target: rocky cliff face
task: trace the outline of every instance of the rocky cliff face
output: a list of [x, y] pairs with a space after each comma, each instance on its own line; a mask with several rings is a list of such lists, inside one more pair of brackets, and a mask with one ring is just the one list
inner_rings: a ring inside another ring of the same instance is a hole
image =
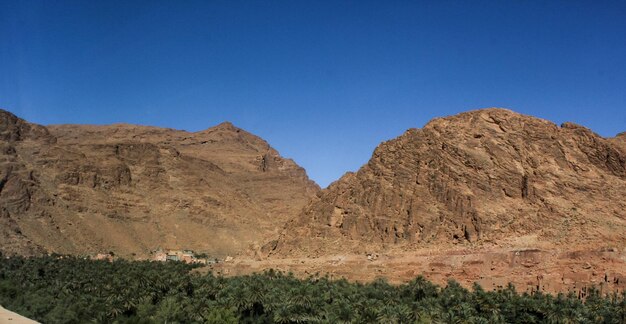
[[471, 245], [507, 244], [527, 246], [544, 243], [554, 245], [615, 244], [623, 247], [626, 241], [626, 153], [623, 146], [623, 135], [611, 140], [604, 139], [585, 127], [569, 123], [558, 126], [548, 121], [519, 114], [503, 109], [484, 109], [433, 120], [421, 129], [411, 129], [399, 137], [379, 145], [368, 163], [355, 173], [349, 173], [318, 194], [296, 219], [287, 224], [279, 239], [264, 246], [272, 254], [302, 254], [313, 255], [333, 251], [360, 251], [375, 248], [399, 246], [410, 249], [436, 244], [442, 246], [458, 244]]
[[62, 125], [45, 127], [28, 123], [5, 111], [0, 111], [0, 252], [28, 254], [50, 252], [79, 254], [112, 251], [124, 255], [143, 255], [156, 247], [193, 249], [217, 255], [238, 253], [276, 233], [276, 229], [300, 210], [320, 188], [307, 178], [304, 170], [292, 161], [283, 158], [263, 140], [228, 123], [194, 133], [169, 129], [129, 125], [94, 126], [80, 125]]
[[30, 124], [3, 110], [0, 114], [0, 251], [12, 252], [17, 251], [28, 254], [43, 252], [41, 247], [24, 234], [19, 224], [25, 213], [31, 213], [30, 217], [43, 224], [48, 225], [44, 210], [37, 205], [50, 205], [50, 197], [40, 187], [40, 173], [28, 167], [19, 151], [23, 145], [29, 146], [31, 151], [38, 152], [41, 146], [53, 145], [56, 140], [44, 127]]
[[610, 139], [609, 140], [616, 145], [624, 152], [626, 152], [626, 132], [622, 132], [615, 137]]

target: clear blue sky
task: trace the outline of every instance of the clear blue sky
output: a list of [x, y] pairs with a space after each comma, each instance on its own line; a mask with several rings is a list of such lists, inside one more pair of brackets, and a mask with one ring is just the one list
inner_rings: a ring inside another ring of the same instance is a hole
[[409, 128], [422, 126], [431, 118], [483, 107], [505, 107], [558, 122], [572, 121], [589, 127], [606, 137], [626, 130], [626, 1], [618, 1], [326, 1], [62, 1], [0, 0], [0, 106], [26, 119], [40, 124], [73, 123], [104, 124], [122, 122], [170, 127], [192, 131], [201, 130], [227, 120], [266, 139], [285, 156], [296, 159], [322, 187], [366, 162], [379, 142], [396, 137]]

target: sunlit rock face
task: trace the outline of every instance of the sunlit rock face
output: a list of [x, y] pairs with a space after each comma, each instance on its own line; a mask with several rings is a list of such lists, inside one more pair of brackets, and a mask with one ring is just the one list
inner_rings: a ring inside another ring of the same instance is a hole
[[194, 133], [178, 130], [121, 124], [106, 126], [74, 125], [41, 126], [29, 123], [6, 111], [0, 111], [0, 253], [33, 254], [49, 252], [80, 254], [113, 251], [119, 255], [142, 256], [159, 247], [203, 251], [217, 256], [238, 253], [277, 234], [277, 230], [289, 219], [294, 217], [320, 188], [309, 180], [304, 170], [291, 160], [283, 158], [264, 140], [228, 123]]
[[458, 244], [472, 246], [521, 242], [531, 236], [533, 242], [570, 246], [593, 244], [623, 246], [626, 238], [626, 152], [622, 135], [612, 139], [603, 138], [584, 127], [569, 122], [559, 126], [545, 120], [515, 113], [509, 110], [492, 108], [472, 111], [449, 117], [434, 119], [421, 129], [410, 129], [397, 138], [380, 144], [375, 150], [369, 162], [355, 173], [348, 173], [319, 194], [300, 214], [285, 227], [278, 240], [266, 245], [266, 251], [275, 254], [303, 254], [314, 255], [331, 251], [365, 251], [372, 248], [401, 246], [410, 249], [436, 245], [441, 247]]

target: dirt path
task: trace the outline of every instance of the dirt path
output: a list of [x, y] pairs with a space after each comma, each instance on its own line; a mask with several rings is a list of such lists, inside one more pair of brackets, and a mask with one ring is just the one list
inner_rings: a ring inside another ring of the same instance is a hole
[[39, 322], [37, 322], [22, 316], [18, 314], [5, 309], [0, 306], [0, 324], [34, 324]]

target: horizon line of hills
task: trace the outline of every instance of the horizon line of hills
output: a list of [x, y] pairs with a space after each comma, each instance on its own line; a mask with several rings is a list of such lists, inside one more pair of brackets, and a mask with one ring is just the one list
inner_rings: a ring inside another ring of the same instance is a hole
[[624, 248], [626, 229], [626, 132], [607, 139], [582, 126], [566, 122], [559, 127], [551, 122], [504, 109], [488, 108], [432, 120], [421, 129], [411, 128], [399, 137], [379, 144], [369, 161], [356, 172], [349, 172], [323, 190], [307, 176], [305, 170], [292, 160], [281, 157], [266, 141], [227, 122], [198, 132], [124, 124], [105, 125], [36, 125], [0, 109], [0, 253], [30, 255], [48, 253], [79, 254], [113, 251], [118, 255], [143, 257], [156, 247], [193, 249], [217, 256], [244, 254], [260, 257], [293, 255], [314, 256], [340, 252], [360, 253], [389, 248], [413, 250], [435, 246], [470, 246], [479, 248], [505, 244], [531, 246], [608, 246]]

